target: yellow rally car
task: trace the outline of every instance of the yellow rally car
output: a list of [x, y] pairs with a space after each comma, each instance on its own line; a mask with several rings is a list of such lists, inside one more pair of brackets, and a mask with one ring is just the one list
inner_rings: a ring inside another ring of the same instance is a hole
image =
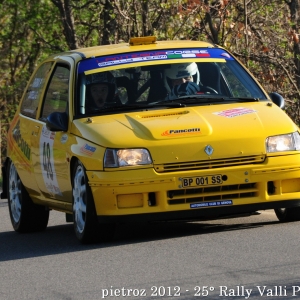
[[268, 95], [248, 71], [225, 49], [206, 42], [192, 41], [156, 41], [155, 37], [131, 38], [129, 44], [122, 44], [79, 49], [51, 56], [38, 67], [29, 82], [9, 130], [7, 156], [3, 169], [4, 182], [2, 198], [8, 198], [10, 217], [14, 229], [20, 233], [46, 229], [50, 210], [56, 210], [66, 213], [66, 221], [73, 221], [77, 238], [83, 243], [108, 239], [113, 236], [115, 224], [130, 221], [204, 220], [254, 214], [258, 210], [274, 209], [280, 221], [300, 220], [300, 142], [299, 129], [282, 109], [285, 101], [277, 92]]

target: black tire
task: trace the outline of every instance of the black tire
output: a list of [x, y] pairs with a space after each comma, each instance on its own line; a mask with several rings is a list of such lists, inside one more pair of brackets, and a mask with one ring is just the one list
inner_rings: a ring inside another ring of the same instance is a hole
[[77, 161], [73, 169], [72, 183], [73, 195], [73, 214], [74, 228], [76, 236], [81, 243], [85, 244], [89, 243], [102, 242], [108, 241], [112, 239], [114, 235], [115, 229], [115, 224], [100, 224], [97, 219], [94, 201], [90, 186], [89, 186], [87, 177], [85, 169], [81, 162]]
[[8, 203], [11, 222], [13, 227], [15, 231], [23, 233], [39, 231], [45, 230], [48, 224], [49, 216], [49, 210], [44, 206], [34, 204], [31, 199], [26, 189], [22, 183], [13, 162], [8, 163], [7, 175], [7, 179]]
[[287, 222], [300, 221], [300, 207], [292, 207], [290, 208], [284, 208], [274, 209], [275, 213], [277, 217], [280, 222]]

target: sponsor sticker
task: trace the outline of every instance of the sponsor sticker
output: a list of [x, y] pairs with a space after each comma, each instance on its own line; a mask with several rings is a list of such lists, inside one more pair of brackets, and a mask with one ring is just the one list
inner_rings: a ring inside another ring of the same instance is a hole
[[257, 111], [249, 108], [239, 107], [237, 108], [235, 108], [222, 111], [212, 113], [219, 116], [222, 116], [227, 118], [231, 118], [247, 114], [254, 113]]
[[161, 135], [164, 136], [176, 136], [180, 135], [195, 134], [199, 134], [201, 133], [200, 128], [189, 128], [187, 129], [172, 129], [164, 131]]
[[221, 56], [223, 56], [227, 58], [231, 58], [231, 56], [227, 53], [222, 53]]
[[172, 51], [167, 51], [167, 57], [168, 59], [185, 58], [189, 58], [206, 57], [210, 57], [210, 55], [207, 50], [176, 50]]
[[61, 140], [60, 140], [62, 144], [65, 144], [66, 143], [68, 139], [68, 135], [67, 134], [63, 134], [65, 135], [62, 135]]
[[41, 170], [44, 182], [47, 189], [51, 194], [56, 194], [62, 196], [61, 191], [59, 187], [56, 175], [54, 163], [54, 154], [53, 149], [55, 134], [55, 132], [52, 132], [47, 129], [46, 126], [43, 126], [42, 131], [40, 138], [40, 160]]
[[18, 120], [17, 124], [13, 130], [12, 131], [12, 136], [17, 146], [21, 151], [28, 161], [30, 161], [31, 154], [31, 150], [30, 147], [26, 141], [22, 136], [21, 133], [20, 124], [20, 120]]
[[199, 208], [208, 207], [225, 206], [231, 205], [233, 204], [232, 200], [223, 200], [219, 201], [212, 201], [208, 202], [194, 203], [190, 204], [190, 208]]
[[151, 60], [156, 60], [167, 59], [167, 56], [165, 55], [156, 55], [158, 56], [141, 57], [127, 58], [123, 59], [115, 60], [104, 62], [100, 62], [98, 63], [98, 67], [104, 67], [112, 65], [118, 65], [126, 63], [132, 63]]
[[185, 49], [163, 50], [152, 50], [139, 52], [129, 53], [123, 53], [112, 55], [93, 58], [80, 62], [79, 67], [79, 73], [85, 72], [91, 70], [110, 66], [142, 62], [149, 61], [167, 60], [177, 59], [200, 58], [207, 59], [205, 58], [228, 60], [234, 60], [232, 57], [221, 49], [186, 48]]
[[80, 151], [85, 154], [89, 156], [92, 156], [96, 149], [96, 147], [91, 146], [87, 144], [86, 144], [80, 148]]

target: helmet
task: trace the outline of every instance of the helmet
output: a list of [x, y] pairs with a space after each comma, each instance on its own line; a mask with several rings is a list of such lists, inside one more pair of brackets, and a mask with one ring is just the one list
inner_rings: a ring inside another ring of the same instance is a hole
[[200, 81], [200, 76], [198, 68], [196, 63], [194, 62], [192, 63], [188, 63], [172, 64], [170, 68], [165, 70], [164, 73], [164, 83], [166, 88], [168, 92], [171, 92], [172, 86], [170, 79], [171, 80], [182, 78], [190, 76], [193, 76], [193, 81], [198, 85]]
[[101, 83], [107, 84], [116, 85], [115, 83], [115, 79], [111, 72], [107, 72], [109, 71], [105, 72], [104, 72], [87, 75], [86, 80], [86, 85]]
[[117, 87], [114, 76], [113, 76], [111, 72], [107, 71], [105, 72], [98, 73], [87, 75], [86, 78], [86, 84], [88, 87], [95, 84], [107, 84], [109, 89], [108, 99], [113, 99], [115, 95], [116, 93], [117, 95]]

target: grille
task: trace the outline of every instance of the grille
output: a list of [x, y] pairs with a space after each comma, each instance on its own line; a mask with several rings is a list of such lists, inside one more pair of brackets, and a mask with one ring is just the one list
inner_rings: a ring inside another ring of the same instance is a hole
[[168, 204], [172, 205], [177, 204], [190, 203], [207, 201], [211, 201], [245, 198], [255, 197], [258, 193], [257, 183], [250, 183], [248, 184], [238, 184], [234, 185], [206, 187], [189, 189], [171, 190], [167, 192]]
[[189, 162], [177, 163], [163, 164], [155, 165], [155, 170], [159, 173], [174, 172], [192, 170], [210, 169], [219, 168], [229, 167], [234, 166], [252, 164], [257, 164], [262, 163], [265, 159], [265, 155], [260, 155], [258, 156], [249, 156], [233, 158], [225, 159], [211, 160], [199, 161]]

